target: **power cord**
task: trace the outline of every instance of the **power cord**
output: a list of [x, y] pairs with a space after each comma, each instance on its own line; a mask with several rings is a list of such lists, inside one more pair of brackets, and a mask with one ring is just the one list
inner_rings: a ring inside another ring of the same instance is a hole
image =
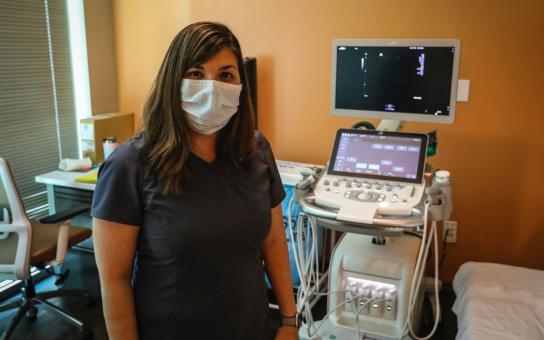
[[448, 228], [445, 232], [443, 242], [443, 250], [441, 258], [439, 264], [439, 270], [441, 269], [446, 256], [447, 248], [447, 238], [448, 234], [450, 231]]

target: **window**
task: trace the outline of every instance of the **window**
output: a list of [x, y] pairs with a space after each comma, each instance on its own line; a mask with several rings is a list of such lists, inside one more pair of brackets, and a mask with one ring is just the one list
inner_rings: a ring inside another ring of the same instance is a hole
[[77, 123], [72, 75], [69, 38], [69, 26], [66, 0], [1, 0], [0, 5], [0, 155], [9, 161], [24, 205], [30, 217], [38, 217], [47, 211], [47, 198], [44, 185], [35, 183], [34, 177], [39, 174], [55, 170], [61, 158], [78, 158]]

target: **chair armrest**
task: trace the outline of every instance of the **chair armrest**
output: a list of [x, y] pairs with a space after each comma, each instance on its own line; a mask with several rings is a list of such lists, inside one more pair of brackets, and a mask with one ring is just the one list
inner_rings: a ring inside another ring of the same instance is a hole
[[79, 205], [67, 210], [62, 211], [58, 213], [39, 219], [40, 223], [47, 224], [54, 224], [58, 223], [63, 222], [69, 219], [90, 209], [90, 205], [86, 204], [82, 204], [84, 205]]

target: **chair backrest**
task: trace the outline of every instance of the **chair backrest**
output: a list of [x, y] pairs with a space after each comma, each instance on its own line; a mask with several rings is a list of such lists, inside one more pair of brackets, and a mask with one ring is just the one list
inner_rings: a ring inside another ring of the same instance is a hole
[[[2, 224], [9, 224], [11, 220], [11, 216], [9, 202], [3, 183], [1, 179], [1, 174], [0, 177], [0, 229], [2, 226]], [[0, 240], [8, 238], [9, 232], [5, 231], [5, 232], [0, 230]]]
[[[2, 182], [0, 177], [0, 224], [8, 224], [11, 220], [10, 215], [9, 201]], [[4, 237], [7, 236], [7, 232], [4, 232], [0, 231], [0, 239], [6, 238]]]
[[6, 160], [0, 157], [0, 209], [7, 208], [10, 216], [9, 223], [0, 223], [0, 233], [9, 233], [6, 238], [0, 239], [0, 274], [12, 274], [18, 279], [26, 279], [30, 276], [29, 271], [30, 252], [32, 236], [32, 230], [30, 222], [27, 217], [13, 178], [9, 165]]

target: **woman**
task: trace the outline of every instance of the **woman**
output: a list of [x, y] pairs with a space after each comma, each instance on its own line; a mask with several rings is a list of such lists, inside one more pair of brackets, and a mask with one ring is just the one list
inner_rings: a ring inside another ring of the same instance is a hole
[[105, 319], [110, 339], [271, 339], [268, 315], [268, 304], [264, 278], [265, 268], [269, 277], [282, 314], [287, 322], [277, 330], [276, 339], [297, 339], [298, 329], [288, 324], [296, 316], [280, 202], [285, 196], [270, 146], [265, 138], [254, 130], [247, 80], [240, 47], [236, 38], [224, 24], [201, 22], [187, 26], [174, 39], [164, 59], [144, 109], [142, 133], [117, 148], [101, 167], [92, 209], [95, 253], [100, 275]]

